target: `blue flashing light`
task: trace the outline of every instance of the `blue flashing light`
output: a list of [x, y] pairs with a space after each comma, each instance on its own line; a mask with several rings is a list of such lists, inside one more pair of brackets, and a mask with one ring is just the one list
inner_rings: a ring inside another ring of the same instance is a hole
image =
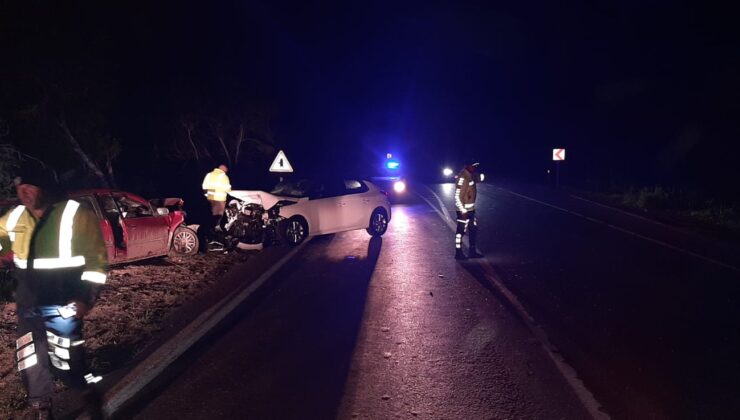
[[394, 160], [387, 160], [386, 163], [386, 167], [389, 169], [394, 170], [399, 168], [400, 167], [400, 163], [398, 161]]

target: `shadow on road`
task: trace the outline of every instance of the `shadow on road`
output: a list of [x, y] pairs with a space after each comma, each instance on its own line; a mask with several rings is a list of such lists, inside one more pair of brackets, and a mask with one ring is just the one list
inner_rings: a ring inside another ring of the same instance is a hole
[[362, 322], [369, 285], [382, 248], [382, 238], [369, 239], [365, 253], [353, 236], [329, 235], [315, 238], [297, 258], [276, 273], [270, 281], [253, 295], [217, 328], [177, 362], [149, 393], [149, 398], [123, 414], [127, 418], [207, 418], [213, 415], [224, 418], [334, 418], [342, 397]]

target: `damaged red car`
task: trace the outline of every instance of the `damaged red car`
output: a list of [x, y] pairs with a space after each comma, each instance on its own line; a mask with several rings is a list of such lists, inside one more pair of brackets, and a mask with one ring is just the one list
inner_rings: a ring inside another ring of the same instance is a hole
[[[69, 198], [79, 202], [81, 206], [89, 208], [98, 216], [110, 264], [117, 264], [172, 254], [193, 255], [198, 252], [199, 242], [197, 231], [198, 226], [188, 226], [185, 222], [186, 213], [183, 209], [183, 200], [179, 198], [156, 199], [149, 201], [133, 193], [109, 189], [77, 190], [68, 194]], [[8, 207], [13, 201], [3, 201], [4, 207]]]

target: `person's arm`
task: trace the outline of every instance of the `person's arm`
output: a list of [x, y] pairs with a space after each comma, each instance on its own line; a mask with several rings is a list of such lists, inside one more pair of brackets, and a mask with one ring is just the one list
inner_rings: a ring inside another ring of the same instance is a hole
[[83, 317], [96, 301], [102, 287], [106, 283], [108, 267], [107, 250], [104, 243], [99, 221], [96, 215], [88, 209], [80, 208], [75, 216], [73, 238], [73, 255], [82, 255], [85, 259], [85, 265], [80, 280], [79, 292], [74, 300], [78, 309], [78, 317]]
[[456, 209], [464, 215], [467, 211], [464, 206], [461, 200], [461, 197], [464, 193], [464, 189], [468, 188], [465, 178], [463, 176], [459, 176], [457, 180], [454, 196]]

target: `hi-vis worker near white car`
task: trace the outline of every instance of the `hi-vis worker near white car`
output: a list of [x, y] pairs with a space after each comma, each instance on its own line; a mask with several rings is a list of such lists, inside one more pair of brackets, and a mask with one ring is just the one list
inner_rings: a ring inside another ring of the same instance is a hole
[[[477, 194], [476, 183], [476, 174], [480, 164], [471, 160], [463, 170], [457, 175], [456, 186], [454, 195], [457, 219], [457, 227], [455, 237], [455, 259], [462, 260], [469, 258], [480, 258], [484, 256], [476, 249], [477, 232], [477, 220], [475, 214], [475, 203]], [[467, 257], [462, 250], [462, 238], [466, 231], [469, 233], [469, 253]]]
[[226, 173], [228, 172], [228, 167], [222, 164], [206, 175], [203, 181], [202, 186], [203, 191], [211, 206], [211, 210], [213, 218], [213, 223], [212, 230], [218, 227], [225, 210], [227, 195], [231, 190], [231, 186], [229, 178]]
[[83, 397], [86, 403], [86, 414], [94, 418], [100, 414], [99, 399], [89, 385], [102, 379], [86, 371], [82, 331], [82, 319], [92, 307], [107, 276], [107, 254], [98, 219], [91, 209], [74, 200], [61, 199], [54, 172], [40, 164], [26, 161], [21, 165], [14, 182], [20, 204], [0, 218], [0, 255], [12, 252], [15, 268], [12, 273], [17, 282], [15, 293], [17, 316], [16, 362], [27, 391], [28, 401], [36, 418], [50, 418], [54, 376], [62, 380], [70, 387], [84, 390]]

